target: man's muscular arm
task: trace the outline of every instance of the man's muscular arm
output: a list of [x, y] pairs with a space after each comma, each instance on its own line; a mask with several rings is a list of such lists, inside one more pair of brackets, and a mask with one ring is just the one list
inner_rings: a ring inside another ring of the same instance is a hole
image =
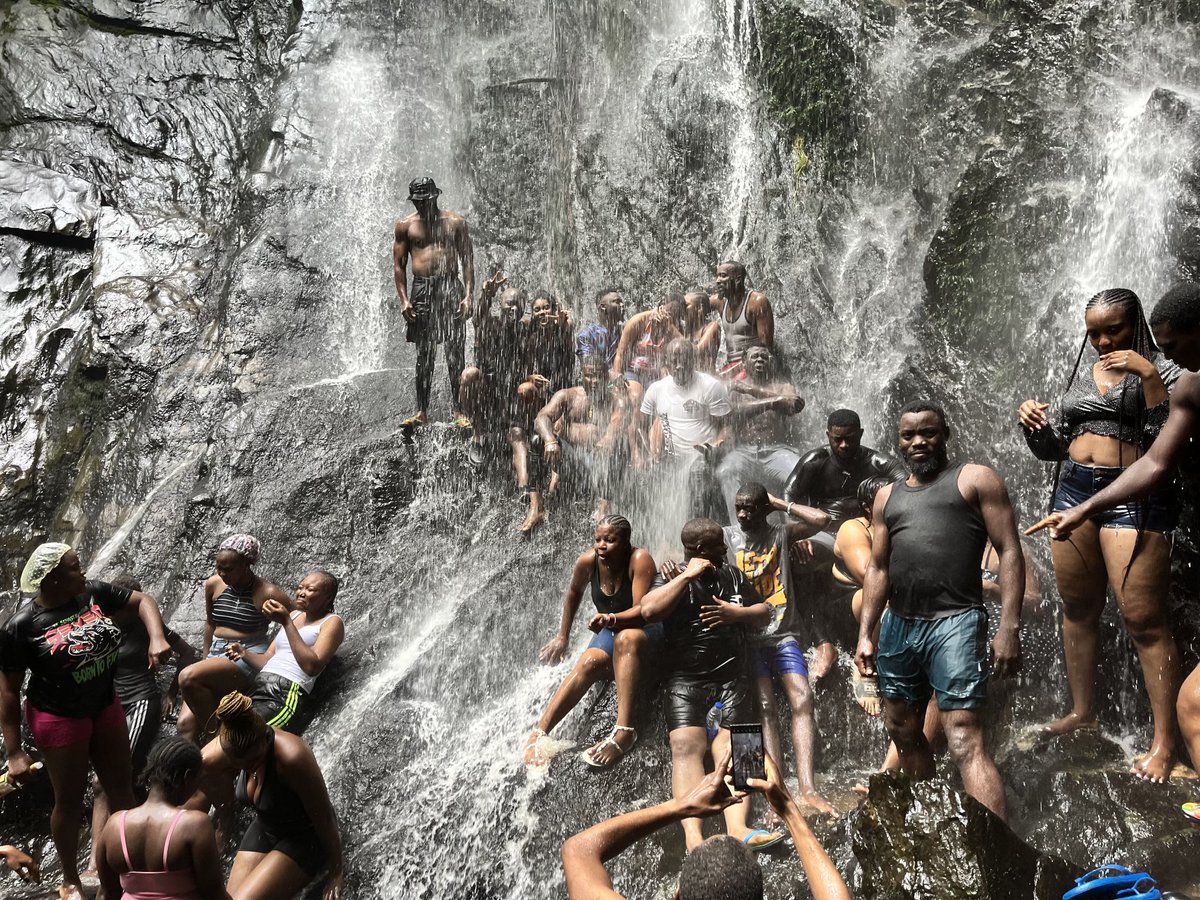
[[456, 231], [456, 247], [460, 261], [465, 292], [464, 297], [460, 304], [460, 315], [465, 321], [471, 317], [472, 301], [474, 293], [475, 279], [473, 253], [473, 243], [469, 233], [469, 226], [465, 219], [459, 218], [458, 227]]
[[993, 643], [992, 660], [994, 673], [999, 677], [1010, 677], [1020, 670], [1020, 640], [1019, 635], [1021, 608], [1025, 582], [1025, 564], [1016, 525], [1015, 514], [1004, 481], [994, 470], [985, 466], [971, 465], [964, 468], [959, 478], [969, 478], [976, 493], [980, 512], [989, 538], [999, 557], [999, 582], [1001, 590], [1001, 614], [997, 635]]
[[755, 292], [747, 300], [748, 318], [753, 318], [758, 340], [766, 347], [773, 348], [774, 325], [773, 310], [767, 297], [762, 292]]
[[409, 252], [407, 226], [408, 219], [397, 221], [394, 232], [393, 258], [394, 279], [401, 312], [406, 320], [411, 321], [415, 320], [415, 312], [409, 298], [407, 287], [407, 268]]
[[550, 464], [557, 463], [561, 456], [561, 450], [559, 439], [554, 431], [554, 424], [568, 412], [573, 394], [577, 388], [566, 388], [556, 392], [535, 417], [534, 428], [543, 441], [543, 459]]

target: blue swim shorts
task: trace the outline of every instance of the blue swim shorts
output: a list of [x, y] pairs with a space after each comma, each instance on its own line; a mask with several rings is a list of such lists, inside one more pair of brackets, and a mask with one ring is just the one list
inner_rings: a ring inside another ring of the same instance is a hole
[[905, 702], [922, 709], [935, 693], [940, 710], [977, 709], [986, 704], [986, 685], [990, 669], [987, 635], [987, 614], [983, 608], [975, 608], [953, 615], [935, 619], [914, 619], [898, 616], [886, 609], [883, 615], [876, 655], [876, 665], [880, 693], [885, 699]]
[[[587, 649], [599, 649], [611, 658], [614, 652], [615, 632], [609, 628], [605, 628], [596, 633], [589, 643]], [[663, 638], [663, 625], [657, 622], [645, 625], [642, 629], [652, 644], [659, 644]]]
[[806, 679], [809, 675], [804, 654], [794, 637], [785, 637], [773, 645], [756, 646], [753, 650], [752, 663], [753, 673], [756, 678], [776, 678], [789, 674], [796, 674]]

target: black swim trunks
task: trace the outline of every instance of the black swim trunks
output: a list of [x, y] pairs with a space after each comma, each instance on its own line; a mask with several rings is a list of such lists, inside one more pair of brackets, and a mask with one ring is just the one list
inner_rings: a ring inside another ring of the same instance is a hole
[[756, 717], [754, 708], [748, 700], [748, 680], [740, 675], [728, 681], [684, 676], [671, 676], [664, 682], [664, 708], [669, 732], [686, 727], [705, 727], [708, 715], [717, 701], [722, 703], [721, 727], [728, 728], [730, 724], [753, 721]]
[[430, 343], [457, 342], [465, 340], [465, 322], [459, 314], [459, 305], [465, 294], [465, 289], [456, 275], [425, 276], [414, 275], [409, 295], [417, 318], [406, 325], [406, 341], [412, 343]]

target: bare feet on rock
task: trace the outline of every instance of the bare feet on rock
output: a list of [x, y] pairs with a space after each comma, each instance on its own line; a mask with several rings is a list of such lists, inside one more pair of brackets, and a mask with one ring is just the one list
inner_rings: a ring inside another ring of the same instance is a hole
[[820, 794], [815, 790], [801, 792], [800, 799], [801, 803], [815, 810], [821, 814], [837, 818], [839, 814], [837, 810]]
[[531, 731], [526, 740], [523, 756], [523, 764], [529, 767], [540, 767], [546, 765], [548, 759], [539, 751], [539, 744], [542, 738], [546, 737], [546, 733], [539, 728], [535, 728]]
[[1130, 771], [1143, 780], [1159, 784], [1165, 783], [1169, 780], [1174, 764], [1174, 755], [1173, 750], [1156, 744], [1135, 762]]
[[1055, 736], [1067, 734], [1078, 730], [1095, 731], [1099, 729], [1098, 721], [1093, 717], [1084, 718], [1073, 712], [1061, 718], [1048, 723], [1041, 728], [1042, 734]]
[[86, 900], [86, 896], [79, 884], [64, 883], [58, 887], [58, 894], [61, 900]]
[[529, 536], [545, 518], [544, 514], [540, 507], [531, 504], [530, 510], [522, 523], [519, 527], [519, 531], [522, 535]]

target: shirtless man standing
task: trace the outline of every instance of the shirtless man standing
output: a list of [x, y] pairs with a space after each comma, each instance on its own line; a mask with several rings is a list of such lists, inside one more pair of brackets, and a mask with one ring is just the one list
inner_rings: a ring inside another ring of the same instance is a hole
[[557, 391], [536, 418], [534, 426], [543, 443], [545, 464], [555, 466], [565, 456], [590, 482], [598, 500], [597, 521], [608, 515], [618, 479], [628, 462], [631, 441], [636, 440], [629, 391], [625, 380], [609, 383], [607, 361], [601, 356], [584, 357], [581, 370], [582, 385]]
[[[395, 225], [393, 252], [394, 274], [400, 309], [407, 323], [406, 340], [417, 345], [416, 392], [418, 411], [403, 422], [402, 427], [411, 428], [426, 424], [437, 344], [442, 343], [455, 407], [454, 421], [464, 427], [471, 422], [459, 413], [460, 378], [465, 362], [465, 324], [471, 313], [474, 284], [473, 248], [466, 221], [456, 213], [439, 210], [437, 201], [440, 191], [432, 178], [422, 177], [411, 181], [409, 199], [417, 210]], [[407, 268], [411, 256], [413, 274], [411, 292], [407, 284]]]
[[769, 348], [755, 344], [744, 352], [744, 368], [748, 377], [728, 383], [733, 410], [733, 435], [734, 445], [717, 468], [717, 474], [731, 523], [736, 521], [735, 496], [740, 486], [748, 482], [762, 483], [772, 495], [781, 496], [786, 483], [800, 456], [789, 446], [789, 418], [803, 410], [805, 404], [791, 383], [773, 378], [774, 360]]
[[710, 296], [710, 306], [718, 313], [721, 332], [721, 340], [717, 358], [717, 371], [723, 378], [745, 378], [742, 362], [743, 354], [750, 344], [756, 342], [768, 348], [773, 348], [774, 326], [773, 311], [770, 301], [761, 291], [746, 290], [746, 269], [740, 262], [726, 261], [717, 266], [716, 273], [716, 293]]

